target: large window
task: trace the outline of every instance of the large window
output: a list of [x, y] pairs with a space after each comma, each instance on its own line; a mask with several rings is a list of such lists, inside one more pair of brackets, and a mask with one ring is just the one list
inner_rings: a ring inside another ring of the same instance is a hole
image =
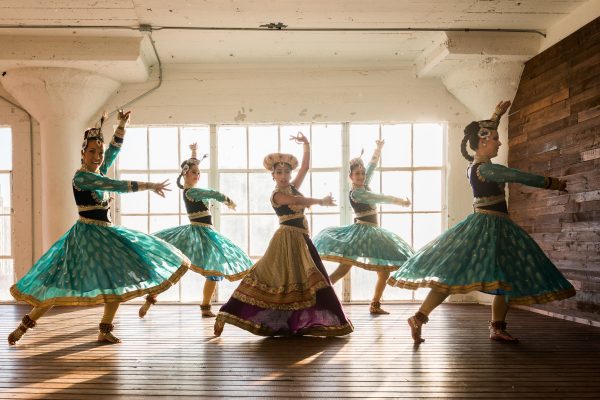
[[[171, 180], [173, 189], [164, 199], [148, 192], [122, 195], [118, 206], [120, 223], [147, 233], [188, 222], [180, 191], [174, 185], [181, 161], [189, 157], [188, 144], [198, 141], [199, 155], [210, 153], [208, 159], [202, 162], [200, 186], [214, 188], [231, 197], [238, 204], [235, 211], [217, 206], [212, 209], [216, 229], [238, 244], [255, 260], [262, 256], [278, 223], [269, 201], [274, 186], [271, 175], [262, 167], [262, 160], [266, 154], [279, 151], [292, 153], [301, 160], [303, 147], [289, 139], [301, 130], [311, 141], [311, 169], [300, 189], [305, 196], [321, 198], [330, 193], [338, 200], [338, 207], [313, 207], [306, 212], [312, 235], [326, 227], [352, 223], [352, 211], [348, 199], [348, 161], [365, 149], [364, 161], [368, 163], [377, 139], [385, 140], [381, 161], [371, 183], [372, 191], [409, 198], [413, 204], [409, 207], [383, 205], [379, 207], [381, 225], [397, 233], [417, 249], [438, 235], [443, 228], [444, 192], [444, 129], [442, 124], [339, 124], [271, 125], [217, 125], [194, 127], [157, 127], [129, 128], [118, 166], [118, 178], [148, 181]], [[369, 301], [372, 295], [376, 274], [354, 267], [351, 274], [335, 285], [336, 293], [346, 301]], [[203, 279], [196, 274], [187, 274], [178, 287], [161, 296], [163, 300], [186, 301], [200, 301]], [[421, 297], [419, 292], [388, 288], [383, 295], [386, 300], [408, 300]], [[226, 301], [237, 284], [224, 281], [218, 285], [218, 301]], [[331, 273], [337, 264], [324, 262]]]
[[14, 283], [14, 262], [12, 250], [12, 144], [12, 133], [10, 128], [0, 127], [0, 301], [8, 300], [12, 300], [9, 290]]

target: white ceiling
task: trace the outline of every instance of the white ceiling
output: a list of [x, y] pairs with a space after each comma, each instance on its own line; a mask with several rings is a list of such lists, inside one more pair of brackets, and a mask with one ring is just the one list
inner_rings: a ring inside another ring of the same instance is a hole
[[369, 28], [382, 29], [408, 28], [445, 29], [467, 28], [474, 29], [531, 29], [544, 31], [589, 0], [459, 0], [455, 1], [439, 0], [419, 1], [397, 0], [307, 0], [297, 1], [275, 0], [3, 0], [0, 4], [0, 25], [71, 27], [95, 26], [113, 28], [85, 29], [49, 29], [0, 28], [0, 35], [49, 35], [140, 36], [139, 30], [122, 29], [126, 27], [136, 28], [143, 24], [152, 25], [152, 36], [163, 63], [235, 64], [306, 65], [392, 65], [413, 63], [440, 35], [435, 32], [359, 32], [210, 30], [188, 30], [192, 28], [258, 28], [263, 24], [282, 22], [290, 28], [361, 29]]

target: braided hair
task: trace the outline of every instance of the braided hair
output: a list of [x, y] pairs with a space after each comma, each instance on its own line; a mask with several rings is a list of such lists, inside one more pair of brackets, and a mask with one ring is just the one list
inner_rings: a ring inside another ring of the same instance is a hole
[[470, 162], [474, 161], [474, 157], [468, 153], [467, 148], [467, 142], [469, 142], [469, 145], [472, 150], [477, 150], [479, 142], [479, 138], [478, 134], [480, 127], [478, 122], [474, 121], [465, 127], [464, 132], [464, 136], [461, 142], [461, 153], [465, 159], [466, 159]]

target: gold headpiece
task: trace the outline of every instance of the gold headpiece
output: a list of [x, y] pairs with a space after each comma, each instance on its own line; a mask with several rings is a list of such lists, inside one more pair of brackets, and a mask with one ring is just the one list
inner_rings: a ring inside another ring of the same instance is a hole
[[84, 139], [82, 145], [82, 149], [85, 149], [89, 140], [95, 140], [100, 143], [104, 143], [104, 140], [102, 131], [102, 127], [107, 115], [105, 112], [100, 119], [93, 128], [87, 129], [84, 133]]
[[491, 133], [493, 131], [497, 130], [498, 126], [498, 121], [490, 120], [480, 120], [482, 121], [477, 121], [479, 128], [478, 135], [480, 138], [487, 139]]
[[285, 153], [271, 153], [266, 156], [263, 161], [263, 165], [267, 170], [272, 171], [278, 166], [276, 165], [283, 164], [289, 166], [293, 170], [297, 168], [298, 164], [298, 160], [294, 155]]
[[365, 169], [364, 163], [362, 159], [362, 155], [364, 154], [364, 147], [361, 151], [360, 156], [352, 159], [349, 162], [350, 173], [355, 169], [359, 167]]

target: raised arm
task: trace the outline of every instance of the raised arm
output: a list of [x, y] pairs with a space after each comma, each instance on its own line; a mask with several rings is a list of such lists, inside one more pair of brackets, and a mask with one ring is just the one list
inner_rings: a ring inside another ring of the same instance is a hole
[[529, 186], [557, 190], [566, 190], [566, 182], [557, 178], [540, 176], [535, 174], [528, 173], [515, 169], [496, 164], [487, 164], [481, 164], [478, 168], [478, 176], [484, 180], [502, 183], [511, 182], [523, 184]]
[[365, 185], [368, 186], [372, 178], [373, 173], [378, 165], [381, 154], [381, 150], [384, 144], [384, 140], [377, 140], [376, 142], [377, 146], [373, 153], [372, 157], [367, 165], [365, 172]]
[[115, 131], [111, 140], [108, 148], [105, 153], [105, 158], [103, 163], [100, 168], [100, 172], [105, 175], [116, 159], [117, 156], [121, 149], [122, 144], [124, 140], [125, 132], [125, 126], [129, 120], [131, 111], [125, 112], [122, 110], [118, 110], [118, 125]]
[[303, 143], [303, 156], [300, 168], [291, 183], [294, 187], [299, 188], [302, 184], [305, 177], [309, 169], [310, 163], [310, 145], [308, 139], [300, 132], [298, 132], [297, 136], [293, 136], [289, 139], [296, 141], [296, 143]]

